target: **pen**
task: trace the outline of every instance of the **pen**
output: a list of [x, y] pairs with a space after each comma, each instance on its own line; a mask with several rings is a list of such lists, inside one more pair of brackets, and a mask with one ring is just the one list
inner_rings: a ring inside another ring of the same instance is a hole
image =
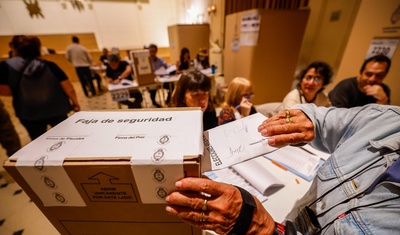
[[[236, 107], [235, 105], [235, 109], [241, 108], [240, 107], [241, 105], [239, 103]], [[250, 101], [250, 98], [248, 98], [247, 101]]]
[[283, 166], [277, 162], [272, 160], [271, 162], [275, 165], [284, 170], [287, 171], [287, 169]]

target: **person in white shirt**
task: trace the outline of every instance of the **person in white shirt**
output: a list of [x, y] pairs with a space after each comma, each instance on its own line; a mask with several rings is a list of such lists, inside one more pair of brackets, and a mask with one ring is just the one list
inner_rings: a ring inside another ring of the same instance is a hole
[[298, 82], [297, 87], [288, 93], [283, 100], [280, 110], [286, 109], [290, 108], [296, 104], [313, 103], [318, 106], [330, 107], [331, 103], [327, 95], [324, 91], [324, 89], [331, 81], [333, 73], [331, 66], [324, 62], [319, 61], [315, 61], [302, 70], [297, 78]]
[[194, 61], [194, 69], [197, 70], [201, 70], [210, 68], [208, 52], [207, 53], [207, 49], [203, 48], [200, 48], [195, 60]]
[[90, 95], [87, 89], [87, 85], [89, 86], [92, 96], [96, 95], [95, 87], [94, 86], [92, 80], [93, 79], [92, 74], [90, 70], [90, 66], [94, 63], [93, 62], [92, 58], [86, 48], [79, 44], [79, 38], [73, 35], [72, 40], [73, 43], [69, 45], [66, 49], [66, 58], [72, 63], [75, 68], [82, 87], [84, 93], [87, 98]]

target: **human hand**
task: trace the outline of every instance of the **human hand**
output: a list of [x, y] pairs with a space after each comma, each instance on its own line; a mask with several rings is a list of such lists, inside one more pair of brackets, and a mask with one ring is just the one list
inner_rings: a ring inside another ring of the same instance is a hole
[[118, 78], [114, 80], [112, 80], [112, 84], [117, 84], [121, 83], [122, 79], [123, 80], [121, 76], [118, 76]]
[[239, 107], [240, 109], [241, 116], [244, 117], [249, 116], [250, 112], [251, 112], [252, 104], [247, 98], [243, 97]]
[[[232, 229], [239, 215], [242, 204], [241, 192], [235, 187], [230, 185], [216, 182], [208, 179], [194, 178], [185, 178], [175, 183], [179, 191], [174, 192], [167, 196], [166, 200], [168, 204], [166, 208], [167, 212], [180, 218], [191, 225], [198, 227], [204, 230], [212, 230], [220, 234], [226, 234]], [[205, 210], [201, 210], [207, 198], [207, 201]], [[204, 196], [201, 192], [211, 195], [211, 197]], [[204, 219], [207, 221], [200, 221]]]
[[[302, 111], [298, 109], [292, 109], [288, 110], [282, 111], [277, 114], [266, 120], [258, 127], [258, 131], [265, 137], [270, 137], [268, 140], [268, 144], [275, 147], [281, 147], [285, 146], [289, 144], [297, 144], [301, 143], [308, 142], [314, 139], [314, 125]], [[285, 114], [289, 111], [289, 115]]]
[[[187, 223], [205, 230], [212, 230], [219, 234], [227, 234], [234, 226], [241, 210], [243, 201], [240, 191], [234, 186], [202, 178], [185, 178], [175, 183], [179, 191], [172, 193], [166, 197], [167, 204], [166, 211], [171, 214], [177, 216]], [[274, 227], [274, 222], [272, 218], [259, 201], [255, 198], [257, 207], [254, 209], [252, 222], [247, 234], [272, 234]], [[201, 193], [205, 193], [211, 196], [206, 196]]]
[[387, 104], [388, 98], [386, 94], [381, 85], [380, 85], [374, 84], [376, 85], [367, 85], [363, 87], [364, 92], [367, 96], [371, 96], [375, 98], [376, 99], [378, 104]]

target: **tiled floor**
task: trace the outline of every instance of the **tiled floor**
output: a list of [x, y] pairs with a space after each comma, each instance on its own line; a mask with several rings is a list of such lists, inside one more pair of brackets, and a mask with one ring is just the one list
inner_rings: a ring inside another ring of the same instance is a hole
[[[44, 216], [41, 212], [18, 185], [18, 184], [13, 181], [5, 171], [3, 167], [3, 163], [7, 158], [4, 149], [0, 148], [0, 233], [2, 235], [48, 235], [59, 234], [51, 224]], [[105, 92], [97, 96], [89, 98], [85, 97], [78, 82], [73, 84], [78, 95], [79, 102], [82, 110], [93, 110], [118, 109], [117, 103], [112, 101], [109, 92]], [[13, 122], [23, 145], [29, 144], [30, 140], [26, 131], [15, 116], [10, 97], [1, 97], [10, 114], [13, 118]], [[151, 107], [151, 101], [148, 92], [144, 92], [144, 102], [143, 107]]]

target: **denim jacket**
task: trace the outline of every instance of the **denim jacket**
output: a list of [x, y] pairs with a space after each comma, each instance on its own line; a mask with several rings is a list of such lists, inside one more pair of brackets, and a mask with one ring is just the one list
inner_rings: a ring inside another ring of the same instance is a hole
[[297, 218], [302, 216], [301, 209], [307, 206], [314, 215], [322, 229], [321, 234], [392, 234], [400, 232], [400, 182], [382, 182], [375, 186], [372, 192], [368, 193], [364, 192], [373, 182], [381, 174], [395, 161], [399, 158], [400, 140], [400, 107], [374, 104], [349, 109], [341, 108], [331, 108], [317, 107], [311, 103], [304, 105], [297, 105], [292, 108], [300, 108], [314, 124], [315, 137], [311, 144], [318, 149], [332, 154], [319, 170], [317, 175], [305, 196], [296, 203], [295, 208], [286, 218], [295, 223], [298, 228], [300, 226], [295, 222]]

